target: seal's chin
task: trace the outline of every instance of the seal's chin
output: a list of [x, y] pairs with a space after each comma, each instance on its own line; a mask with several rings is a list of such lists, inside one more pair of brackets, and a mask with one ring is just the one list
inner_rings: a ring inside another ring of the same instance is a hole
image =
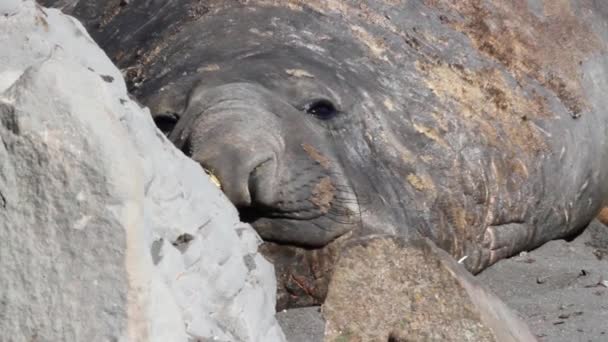
[[263, 240], [277, 243], [310, 248], [318, 248], [326, 245], [346, 232], [344, 229], [338, 229], [329, 224], [330, 221], [322, 217], [315, 219], [308, 220], [285, 218], [274, 218], [261, 216], [255, 209], [247, 208], [243, 209], [239, 209], [239, 213], [241, 221], [251, 224]]
[[[258, 201], [259, 197], [257, 191], [250, 191], [252, 201], [245, 206], [236, 206], [241, 221], [251, 224], [263, 240], [286, 245], [309, 248], [319, 248], [327, 245], [337, 238], [356, 228], [358, 223], [355, 213], [357, 202], [343, 196], [337, 192], [332, 193], [333, 202], [325, 203], [319, 200], [315, 202], [316, 196], [312, 200], [300, 200], [296, 198], [289, 200], [283, 199], [276, 201], [267, 201], [273, 204], [269, 205], [262, 201]], [[315, 195], [319, 198], [321, 192], [317, 191]], [[273, 200], [277, 196], [266, 196]], [[327, 206], [319, 207], [318, 203]]]

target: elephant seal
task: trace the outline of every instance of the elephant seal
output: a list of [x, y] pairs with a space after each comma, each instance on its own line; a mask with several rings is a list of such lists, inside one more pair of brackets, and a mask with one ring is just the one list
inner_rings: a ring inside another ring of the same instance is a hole
[[[606, 55], [608, 4], [602, 2], [537, 0], [493, 3], [479, 0], [338, 1], [330, 0], [258, 0], [225, 2], [180, 0], [156, 2], [134, 0], [127, 3], [116, 1], [89, 1], [72, 4], [73, 13], [85, 21], [93, 36], [124, 71], [133, 94], [151, 108], [177, 146], [220, 179], [224, 192], [270, 245], [269, 250], [288, 258], [313, 259], [337, 240], [376, 233], [429, 238], [476, 273], [500, 259], [579, 232], [598, 214], [608, 190], [607, 157], [608, 59]], [[319, 277], [317, 270], [307, 270], [313, 280]], [[319, 260], [304, 267], [314, 269]]]

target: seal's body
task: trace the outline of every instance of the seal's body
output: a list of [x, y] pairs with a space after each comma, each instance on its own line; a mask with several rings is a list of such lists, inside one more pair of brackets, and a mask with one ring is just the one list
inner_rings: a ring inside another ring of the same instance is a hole
[[476, 273], [499, 259], [581, 231], [599, 211], [608, 186], [607, 147], [608, 61], [606, 54], [608, 3], [581, 1], [523, 1], [489, 2], [477, 0], [339, 1], [330, 0], [248, 1], [133, 1], [127, 2], [85, 1], [71, 5], [72, 12], [87, 23], [93, 36], [125, 72], [132, 92], [157, 115], [177, 115], [180, 119], [168, 137], [181, 149], [218, 177], [226, 194], [265, 240], [308, 248], [320, 248], [342, 236], [381, 233], [429, 237]]

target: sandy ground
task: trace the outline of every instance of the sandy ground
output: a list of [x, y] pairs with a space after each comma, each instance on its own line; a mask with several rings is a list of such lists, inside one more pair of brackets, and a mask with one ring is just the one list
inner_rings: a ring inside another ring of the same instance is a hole
[[561, 342], [584, 341], [608, 341], [608, 275], [608, 228], [598, 222], [594, 222], [583, 234], [571, 242], [562, 240], [552, 241], [529, 253], [523, 253], [519, 256], [499, 262], [477, 277], [512, 308], [517, 311], [528, 324], [540, 341]]
[[[579, 341], [608, 342], [608, 272], [608, 228], [598, 222], [593, 222], [585, 232], [571, 242], [560, 240], [550, 242], [533, 251], [500, 262], [478, 275], [478, 279], [484, 283], [501, 298], [525, 320], [541, 342], [568, 342]], [[291, 309], [276, 315], [290, 342], [309, 342], [322, 341], [324, 324], [318, 307]]]
[[306, 308], [302, 308], [292, 309], [277, 313], [277, 318], [287, 338], [288, 342], [314, 342], [323, 340], [324, 328], [324, 321], [321, 316], [320, 307], [308, 307]]

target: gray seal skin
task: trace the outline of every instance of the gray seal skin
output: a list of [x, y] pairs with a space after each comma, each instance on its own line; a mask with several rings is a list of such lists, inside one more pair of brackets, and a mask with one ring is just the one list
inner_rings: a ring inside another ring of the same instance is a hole
[[[608, 3], [600, 1], [525, 0], [493, 2], [480, 0], [312, 1], [139, 1], [114, 1], [86, 1], [69, 5], [73, 14], [83, 20], [96, 40], [125, 72], [131, 92], [149, 107], [177, 146], [220, 179], [224, 192], [270, 246], [267, 251], [293, 263], [277, 267], [279, 273], [302, 267], [310, 274], [296, 284], [310, 297], [318, 277], [319, 256], [332, 242], [373, 233], [430, 238], [476, 273], [498, 260], [580, 232], [601, 209], [608, 189], [607, 158], [608, 59], [606, 53]], [[302, 261], [314, 253], [314, 261], [294, 266], [293, 260]]]

